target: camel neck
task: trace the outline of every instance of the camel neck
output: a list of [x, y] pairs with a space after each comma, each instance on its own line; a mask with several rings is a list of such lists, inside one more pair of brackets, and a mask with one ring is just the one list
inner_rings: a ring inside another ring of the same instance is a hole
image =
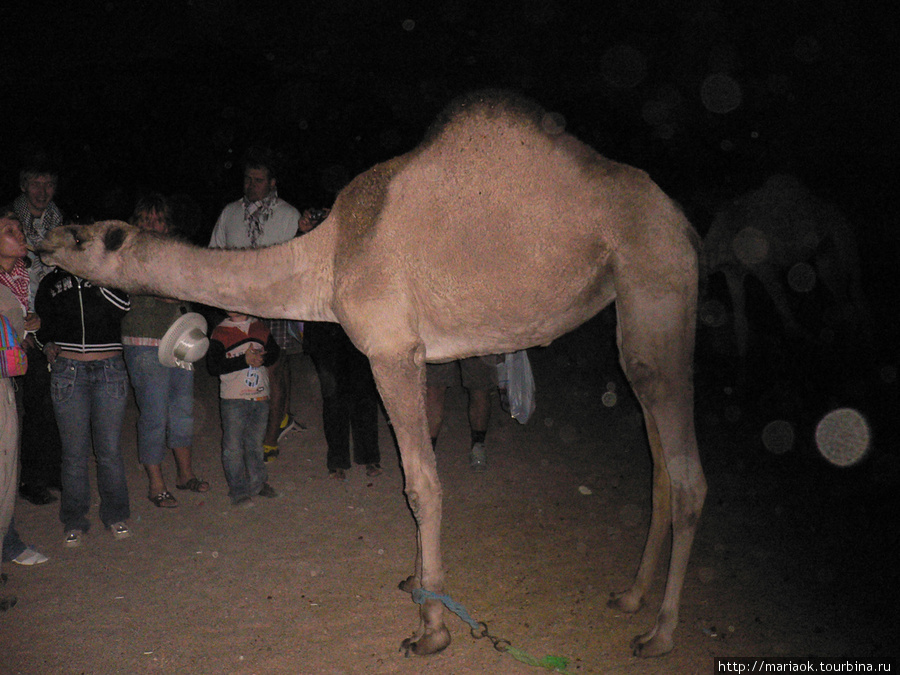
[[311, 233], [278, 245], [252, 250], [203, 249], [185, 244], [173, 248], [159, 240], [149, 239], [143, 269], [150, 273], [147, 285], [141, 292], [156, 292], [165, 287], [167, 295], [264, 318], [335, 321], [331, 306], [333, 282], [333, 230], [321, 227]]

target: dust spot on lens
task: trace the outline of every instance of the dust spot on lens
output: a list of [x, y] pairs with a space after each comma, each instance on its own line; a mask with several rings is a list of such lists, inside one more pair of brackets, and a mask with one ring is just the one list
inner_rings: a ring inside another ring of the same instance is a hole
[[789, 422], [782, 420], [776, 420], [768, 423], [764, 428], [762, 432], [762, 440], [763, 444], [769, 452], [778, 455], [787, 453], [793, 448], [795, 435], [793, 427]]
[[795, 291], [803, 293], [810, 292], [814, 287], [816, 283], [816, 275], [815, 271], [811, 265], [804, 262], [795, 264], [789, 271], [787, 279], [789, 286]]
[[870, 447], [871, 435], [868, 423], [862, 414], [851, 408], [841, 408], [832, 411], [823, 417], [818, 424], [815, 431], [815, 440], [817, 448], [825, 459], [836, 466], [845, 467], [851, 466], [859, 462], [866, 454]]
[[732, 247], [735, 254], [742, 263], [749, 266], [755, 265], [761, 263], [769, 257], [769, 245], [768, 240], [763, 232], [756, 228], [752, 227], [746, 227], [736, 234], [732, 242]]
[[743, 96], [740, 85], [735, 79], [724, 73], [714, 73], [705, 78], [701, 86], [701, 99], [705, 108], [713, 113], [724, 114], [734, 111], [741, 105]]

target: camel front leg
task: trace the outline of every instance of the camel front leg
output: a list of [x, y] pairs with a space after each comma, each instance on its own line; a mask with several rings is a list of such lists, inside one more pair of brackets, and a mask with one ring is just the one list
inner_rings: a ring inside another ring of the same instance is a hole
[[[372, 369], [384, 403], [393, 425], [399, 447], [405, 480], [405, 493], [417, 526], [417, 551], [415, 575], [400, 584], [402, 590], [411, 591], [417, 587], [443, 595], [444, 574], [440, 546], [440, 531], [442, 512], [442, 492], [433, 451], [428, 433], [424, 398], [425, 390], [424, 349], [419, 346], [404, 354], [387, 358], [374, 356], [371, 360]], [[443, 605], [438, 600], [426, 600], [420, 607], [420, 627], [413, 636], [403, 641], [400, 649], [407, 654], [427, 655], [439, 652], [450, 644], [451, 638], [443, 620]]]

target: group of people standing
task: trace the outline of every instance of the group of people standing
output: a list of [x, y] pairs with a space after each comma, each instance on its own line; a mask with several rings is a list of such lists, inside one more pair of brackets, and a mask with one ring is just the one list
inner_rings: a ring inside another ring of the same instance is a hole
[[[29, 362], [25, 375], [0, 380], [0, 447], [0, 529], [4, 534], [2, 559], [28, 565], [46, 562], [47, 558], [20, 540], [12, 517], [15, 494], [39, 506], [58, 501], [52, 490], [60, 490], [60, 514], [66, 547], [79, 547], [90, 527], [89, 457], [96, 457], [100, 520], [116, 540], [129, 537], [130, 501], [120, 440], [130, 383], [138, 409], [137, 440], [139, 459], [148, 477], [148, 499], [158, 508], [177, 508], [178, 500], [168, 487], [162, 467], [168, 449], [175, 458], [175, 488], [204, 494], [211, 484], [195, 475], [192, 463], [193, 411], [193, 370], [162, 364], [157, 353], [166, 330], [191, 307], [177, 300], [150, 296], [132, 296], [115, 289], [99, 287], [62, 269], [46, 267], [34, 251], [49, 231], [65, 221], [54, 200], [59, 172], [40, 154], [20, 170], [20, 197], [0, 211], [0, 311], [19, 336]], [[208, 371], [219, 378], [223, 465], [231, 503], [245, 505], [255, 496], [277, 497], [269, 482], [266, 464], [278, 456], [278, 444], [288, 433], [304, 428], [290, 416], [290, 354], [309, 353], [319, 378], [323, 403], [323, 429], [328, 448], [326, 463], [330, 476], [342, 480], [355, 462], [370, 476], [381, 474], [377, 418], [380, 401], [369, 364], [337, 324], [270, 320], [230, 312], [209, 334]], [[327, 210], [311, 209], [302, 213], [278, 196], [275, 154], [270, 149], [253, 147], [245, 155], [242, 197], [222, 209], [208, 246], [220, 248], [256, 248], [280, 243], [313, 230], [327, 215]], [[490, 391], [497, 387], [495, 366], [482, 358], [459, 361], [470, 397], [469, 419], [472, 432], [471, 467], [477, 471], [486, 468], [484, 441], [490, 413]], [[133, 225], [165, 236], [176, 236], [170, 202], [158, 193], [140, 198], [131, 217]], [[444, 391], [454, 383], [454, 363], [428, 368], [427, 408], [433, 445], [441, 427]], [[3, 609], [15, 603], [5, 596], [0, 601]]]

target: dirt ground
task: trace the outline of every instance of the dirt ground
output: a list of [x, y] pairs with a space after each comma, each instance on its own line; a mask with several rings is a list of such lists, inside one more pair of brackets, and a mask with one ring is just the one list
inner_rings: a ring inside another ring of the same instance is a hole
[[[698, 430], [710, 491], [686, 581], [676, 648], [666, 657], [645, 661], [631, 657], [628, 641], [651, 626], [662, 589], [661, 573], [649, 607], [630, 617], [605, 608], [609, 592], [626, 588], [637, 565], [649, 517], [650, 462], [638, 409], [612, 360], [588, 358], [578, 335], [531, 352], [538, 388], [538, 409], [528, 425], [519, 425], [496, 406], [489, 436], [489, 471], [474, 475], [467, 465], [468, 436], [463, 389], [449, 391], [446, 427], [437, 449], [445, 496], [443, 535], [448, 593], [495, 634], [532, 657], [565, 656], [570, 673], [713, 673], [713, 657], [750, 656], [880, 658], [897, 654], [897, 512], [888, 499], [897, 489], [897, 447], [879, 449], [858, 469], [836, 471], [803, 449], [777, 457], [761, 449], [756, 416], [727, 411], [719, 385], [698, 368]], [[52, 559], [32, 568], [4, 565], [19, 605], [0, 616], [0, 672], [12, 675], [139, 673], [255, 674], [534, 673], [542, 671], [493, 649], [488, 639], [474, 639], [461, 619], [447, 616], [454, 642], [439, 656], [405, 658], [397, 648], [418, 624], [416, 606], [396, 585], [413, 570], [415, 531], [402, 491], [402, 475], [389, 429], [382, 419], [383, 476], [368, 478], [356, 467], [344, 483], [327, 478], [317, 379], [307, 357], [294, 357], [294, 411], [308, 429], [285, 440], [280, 459], [269, 465], [270, 482], [282, 495], [244, 510], [230, 508], [220, 462], [216, 382], [200, 369], [196, 379], [195, 467], [213, 486], [207, 495], [178, 492], [179, 510], [155, 509], [146, 499], [146, 482], [136, 457], [133, 404], [123, 440], [131, 492], [133, 538], [117, 542], [97, 524], [96, 503], [91, 515], [94, 526], [80, 549], [64, 549], [56, 506], [16, 505], [21, 536]], [[614, 406], [599, 402], [611, 384], [618, 398]], [[164, 465], [172, 488], [173, 467]]]

